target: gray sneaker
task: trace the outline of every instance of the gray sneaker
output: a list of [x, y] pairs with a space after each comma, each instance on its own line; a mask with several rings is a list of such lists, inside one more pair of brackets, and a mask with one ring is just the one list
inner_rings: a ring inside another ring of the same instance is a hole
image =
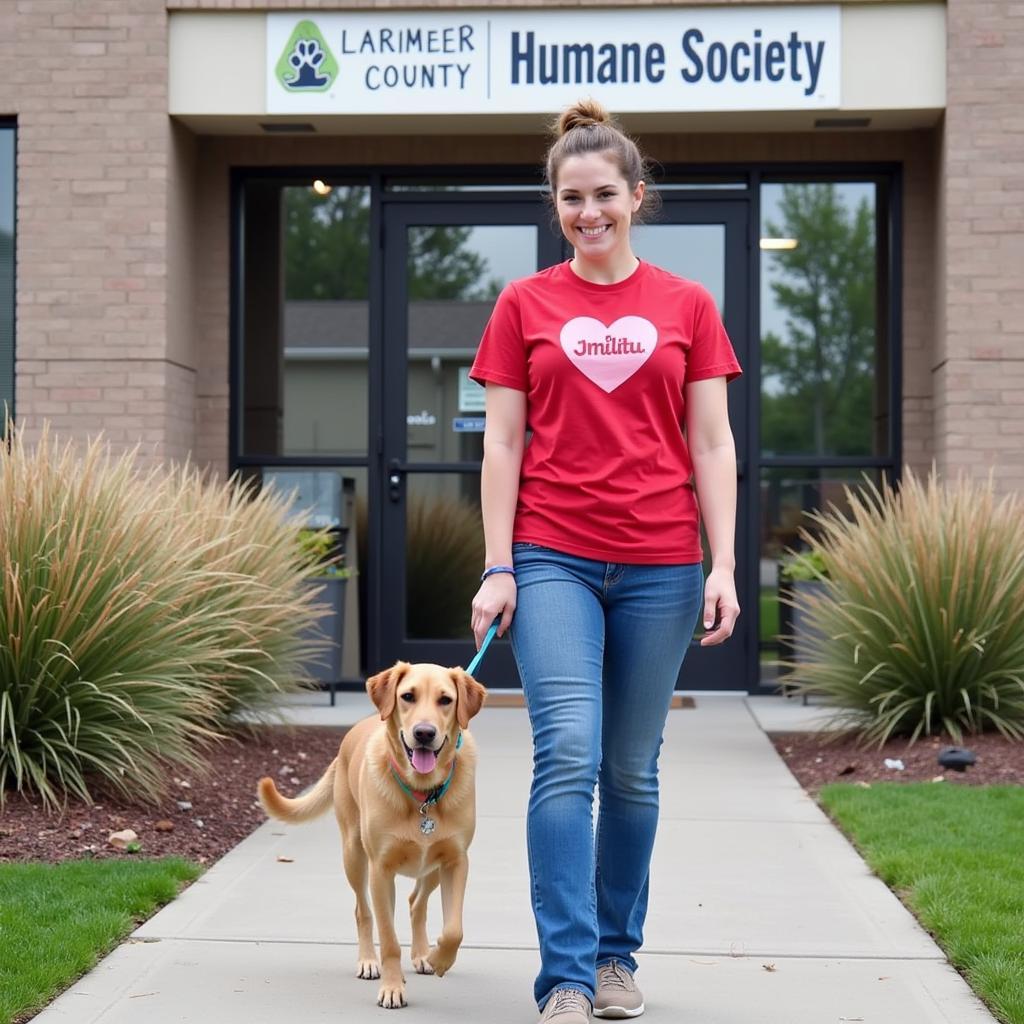
[[591, 1017], [591, 1004], [587, 996], [581, 991], [571, 988], [561, 988], [555, 990], [545, 1005], [539, 1024], [589, 1024]]
[[595, 996], [594, 1013], [595, 1017], [621, 1019], [639, 1017], [645, 1010], [642, 994], [635, 983], [632, 973], [620, 962], [614, 960], [597, 967], [597, 988]]

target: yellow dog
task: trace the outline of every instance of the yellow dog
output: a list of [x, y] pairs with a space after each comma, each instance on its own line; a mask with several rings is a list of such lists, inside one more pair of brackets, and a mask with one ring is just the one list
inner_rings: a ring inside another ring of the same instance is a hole
[[[462, 913], [468, 869], [467, 851], [475, 831], [475, 744], [467, 728], [470, 719], [479, 712], [486, 695], [486, 689], [462, 669], [401, 662], [367, 680], [367, 690], [379, 713], [352, 726], [343, 739], [337, 756], [310, 792], [296, 799], [283, 798], [270, 777], [259, 780], [258, 797], [269, 816], [296, 824], [320, 816], [333, 804], [341, 832], [346, 876], [355, 894], [359, 950], [357, 977], [381, 980], [377, 1004], [388, 1009], [406, 1006], [405, 979], [401, 969], [401, 952], [394, 925], [396, 874], [417, 879], [410, 899], [413, 966], [418, 973], [444, 975], [453, 964], [463, 936]], [[438, 884], [442, 887], [443, 927], [437, 943], [431, 948], [426, 929], [427, 900]], [[375, 916], [380, 942], [379, 962], [372, 942]]]

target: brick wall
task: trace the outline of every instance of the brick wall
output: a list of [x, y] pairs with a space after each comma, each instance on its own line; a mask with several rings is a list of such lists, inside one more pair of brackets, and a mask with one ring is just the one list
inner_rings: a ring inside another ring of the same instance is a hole
[[176, 362], [169, 362], [169, 337], [189, 338], [191, 331], [168, 320], [168, 179], [171, 144], [167, 105], [167, 17], [161, 0], [3, 0], [0, 27], [0, 112], [18, 115], [17, 404], [19, 419], [34, 433], [48, 417], [57, 433], [82, 435], [102, 429], [117, 449], [143, 439], [148, 457], [183, 456], [192, 447], [194, 386], [188, 346], [177, 345]]
[[1020, 103], [1024, 85], [1024, 4], [1018, 0], [948, 0], [947, 103], [939, 174], [942, 185], [942, 273], [938, 291], [942, 332], [933, 373], [936, 415], [935, 442], [939, 465], [949, 473], [962, 468], [981, 475], [994, 465], [1001, 490], [1024, 488], [1024, 157], [1024, 112]]

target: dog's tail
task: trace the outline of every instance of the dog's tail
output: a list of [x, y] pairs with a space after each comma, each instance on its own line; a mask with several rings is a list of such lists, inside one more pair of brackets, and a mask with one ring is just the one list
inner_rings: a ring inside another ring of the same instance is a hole
[[333, 801], [333, 790], [335, 774], [337, 769], [337, 758], [335, 758], [315, 786], [305, 795], [292, 799], [282, 796], [271, 778], [266, 776], [260, 780], [258, 786], [258, 797], [266, 813], [273, 818], [296, 824], [311, 820], [325, 813]]

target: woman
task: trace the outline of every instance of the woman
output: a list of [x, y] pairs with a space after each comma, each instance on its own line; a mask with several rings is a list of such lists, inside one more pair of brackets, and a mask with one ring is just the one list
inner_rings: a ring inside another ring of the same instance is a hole
[[[657, 759], [672, 692], [701, 607], [707, 647], [728, 639], [739, 613], [734, 578], [736, 459], [726, 402], [726, 383], [741, 372], [712, 298], [704, 288], [637, 259], [631, 248], [629, 227], [650, 201], [640, 153], [596, 102], [579, 103], [561, 115], [546, 170], [560, 227], [575, 251], [571, 260], [510, 284], [498, 298], [470, 375], [486, 386], [486, 422], [481, 490], [487, 564], [471, 613], [477, 645], [498, 615], [500, 636], [509, 629], [533, 729], [535, 767], [527, 820], [532, 895], [542, 962], [534, 993], [545, 1024], [582, 1024], [595, 1016], [629, 1018], [643, 1013], [643, 999], [633, 977], [647, 906], [649, 868], [658, 815]], [[698, 503], [711, 548], [712, 570], [703, 581]], [[596, 834], [591, 821], [595, 782], [601, 798]]]

